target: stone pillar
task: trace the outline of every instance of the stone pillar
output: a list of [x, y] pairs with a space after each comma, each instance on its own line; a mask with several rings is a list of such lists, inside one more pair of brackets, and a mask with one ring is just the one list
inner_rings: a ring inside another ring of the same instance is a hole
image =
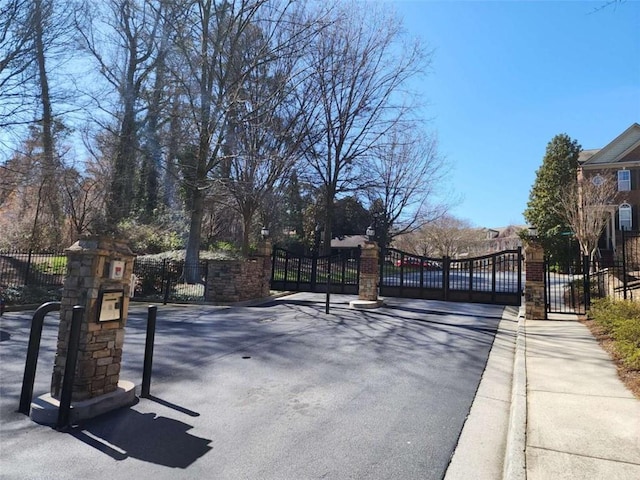
[[544, 250], [542, 246], [534, 240], [530, 240], [525, 246], [525, 268], [526, 272], [525, 291], [525, 297], [526, 309], [525, 313], [526, 319], [532, 320], [535, 319], [546, 319], [546, 313], [544, 275]]
[[272, 271], [272, 259], [273, 249], [271, 241], [267, 238], [259, 241], [257, 254], [258, 258], [262, 260], [262, 281], [261, 296], [265, 298], [269, 296]]
[[116, 391], [118, 387], [129, 300], [130, 281], [133, 270], [134, 255], [126, 244], [109, 238], [93, 237], [80, 240], [66, 250], [67, 258], [67, 273], [61, 302], [59, 334], [51, 387], [51, 397], [59, 399], [61, 391], [73, 305], [79, 305], [85, 308], [81, 331], [75, 378], [72, 391], [72, 402], [92, 399]]
[[359, 299], [369, 301], [377, 301], [378, 297], [379, 263], [378, 265], [379, 250], [377, 244], [372, 241], [366, 241], [361, 251], [360, 262], [359, 293]]

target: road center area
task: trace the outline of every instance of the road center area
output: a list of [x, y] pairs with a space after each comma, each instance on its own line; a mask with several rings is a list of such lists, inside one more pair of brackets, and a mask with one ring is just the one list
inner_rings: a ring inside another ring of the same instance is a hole
[[[131, 408], [113, 412], [76, 427], [67, 434], [33, 424], [27, 417], [16, 413], [30, 317], [26, 314], [11, 314], [2, 318], [2, 329], [10, 338], [2, 343], [2, 465], [7, 478], [36, 478], [46, 472], [48, 478], [131, 478], [218, 478], [222, 479], [389, 478], [442, 479], [479, 384], [504, 307], [391, 298], [387, 306], [370, 312], [347, 308], [352, 296], [333, 295], [330, 314], [324, 314], [324, 295], [298, 294], [253, 307], [159, 306], [151, 399], [143, 399]], [[127, 327], [121, 378], [140, 385], [145, 331], [145, 307], [133, 305]], [[36, 394], [44, 393], [51, 366], [41, 362]], [[43, 350], [56, 348], [43, 344]]]

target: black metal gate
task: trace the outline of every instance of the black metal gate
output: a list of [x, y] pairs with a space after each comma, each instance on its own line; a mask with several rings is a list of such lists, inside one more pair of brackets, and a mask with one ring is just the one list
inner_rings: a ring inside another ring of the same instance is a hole
[[520, 305], [521, 301], [523, 281], [522, 276], [522, 252], [520, 248], [467, 259], [435, 258], [420, 256], [390, 248], [384, 250], [380, 270], [380, 292], [381, 296], [399, 297], [507, 305]]
[[[155, 301], [167, 303], [196, 303], [205, 301], [205, 288], [207, 283], [208, 269], [208, 263], [204, 261], [193, 263], [186, 263], [180, 260], [171, 260], [165, 259], [157, 260], [137, 258], [134, 264], [133, 272], [135, 276], [134, 300], [145, 301]], [[185, 280], [187, 276], [198, 278], [196, 283], [189, 283]]]
[[585, 314], [590, 302], [589, 296], [590, 292], [589, 258], [576, 255], [571, 258], [561, 261], [556, 261], [546, 257], [544, 261], [545, 304], [547, 313], [560, 314]]
[[306, 292], [324, 292], [352, 294], [358, 294], [360, 263], [360, 257], [359, 250], [347, 251], [330, 255], [319, 256], [315, 255], [301, 255], [274, 246], [272, 260], [272, 269], [271, 286], [273, 290]]

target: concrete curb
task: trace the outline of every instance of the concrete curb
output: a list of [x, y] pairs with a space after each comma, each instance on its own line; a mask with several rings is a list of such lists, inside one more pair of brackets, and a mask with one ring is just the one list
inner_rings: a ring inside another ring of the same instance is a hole
[[526, 458], [525, 454], [526, 440], [527, 405], [526, 391], [527, 385], [526, 366], [525, 308], [523, 304], [519, 311], [513, 373], [511, 403], [503, 475], [503, 480], [526, 480]]

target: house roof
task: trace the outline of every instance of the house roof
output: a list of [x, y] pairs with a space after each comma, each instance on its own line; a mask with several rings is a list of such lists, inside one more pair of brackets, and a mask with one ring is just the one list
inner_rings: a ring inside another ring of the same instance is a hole
[[356, 248], [363, 245], [367, 239], [367, 235], [348, 235], [343, 237], [333, 238], [331, 241], [331, 248]]
[[640, 124], [634, 123], [617, 137], [601, 149], [583, 151], [580, 155], [579, 160], [583, 168], [587, 169], [592, 168], [596, 169], [605, 167], [626, 165], [627, 166], [640, 166]]
[[592, 149], [588, 150], [583, 150], [579, 153], [578, 162], [581, 164], [588, 160], [590, 158], [595, 154], [599, 152], [602, 149]]

